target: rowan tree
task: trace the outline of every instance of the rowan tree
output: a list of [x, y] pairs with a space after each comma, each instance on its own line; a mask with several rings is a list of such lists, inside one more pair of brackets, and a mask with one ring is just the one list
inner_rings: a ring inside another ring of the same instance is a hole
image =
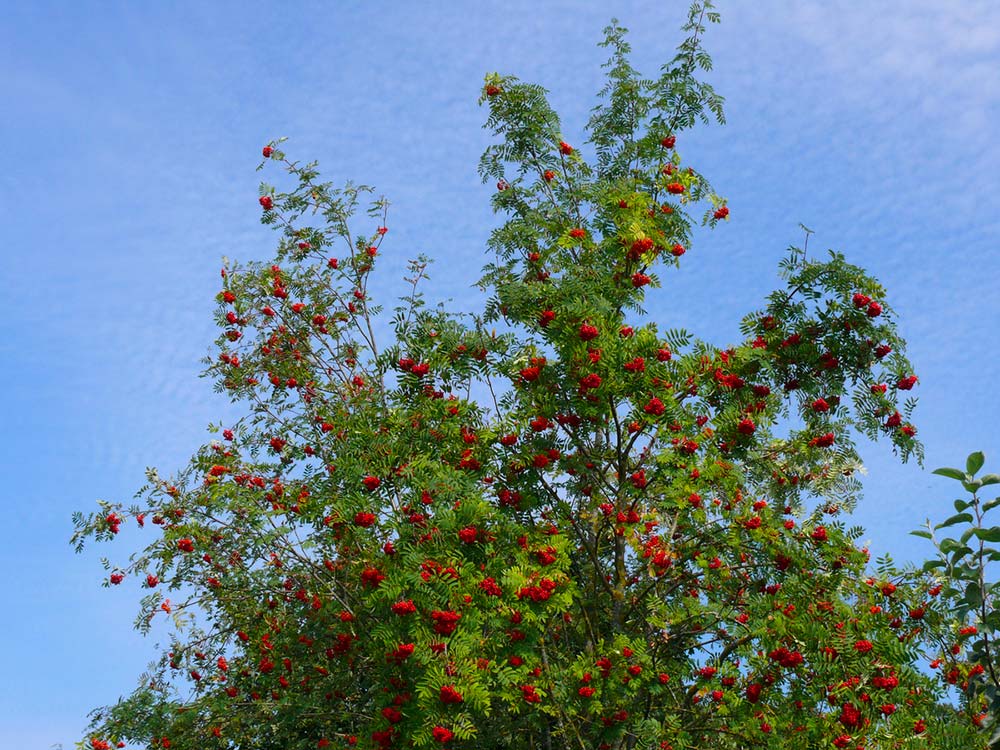
[[109, 564], [109, 585], [131, 583], [143, 590], [138, 627], [173, 614], [173, 645], [131, 696], [97, 713], [85, 745], [278, 750], [332, 747], [557, 748], [650, 748], [975, 747], [975, 725], [944, 703], [942, 687], [919, 667], [929, 637], [911, 609], [938, 607], [924, 580], [883, 560], [872, 568], [846, 516], [858, 496], [856, 435], [886, 440], [904, 461], [920, 454], [907, 393], [916, 383], [883, 286], [837, 252], [818, 260], [793, 247], [780, 267], [783, 284], [743, 318], [741, 340], [719, 346], [653, 321], [644, 309], [690, 251], [694, 227], [729, 222], [729, 206], [679, 151], [690, 127], [722, 118], [722, 98], [698, 76], [711, 65], [701, 41], [706, 24], [719, 20], [707, 1], [691, 7], [677, 54], [651, 79], [631, 67], [625, 30], [614, 21], [605, 31], [607, 81], [579, 146], [564, 132], [541, 87], [498, 74], [487, 75], [481, 99], [494, 140], [479, 164], [501, 222], [490, 236], [481, 313], [462, 313], [424, 304], [427, 258], [410, 263], [411, 291], [391, 313], [391, 342], [375, 340], [385, 317], [371, 285], [387, 240], [387, 203], [364, 185], [323, 183], [316, 164], [293, 161], [278, 140], [263, 148], [264, 166], [284, 173], [285, 188], [261, 188], [262, 221], [281, 234], [273, 261], [227, 264], [218, 296], [219, 349], [207, 366], [219, 392], [245, 407], [244, 418], [224, 427], [172, 478], [153, 471], [133, 506], [103, 503], [93, 516], [78, 515], [75, 542], [112, 539], [123, 522], [155, 527], [153, 540], [121, 567]]

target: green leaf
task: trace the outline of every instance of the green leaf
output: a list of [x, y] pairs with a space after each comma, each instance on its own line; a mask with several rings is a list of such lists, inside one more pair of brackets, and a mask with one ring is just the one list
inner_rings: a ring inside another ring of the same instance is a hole
[[974, 480], [968, 481], [964, 481], [963, 486], [967, 491], [973, 494], [979, 489], [981, 488], [982, 484], [981, 480]]
[[927, 539], [932, 539], [932, 534], [928, 531], [920, 530], [910, 531], [910, 534], [916, 536]]
[[[998, 742], [1000, 742], [1000, 724], [999, 724], [993, 728], [993, 731], [990, 737], [989, 744], [990, 748], [996, 747]], [[994, 703], [995, 706], [995, 700]]]
[[969, 581], [978, 581], [979, 575], [979, 570], [978, 568], [968, 564], [958, 564], [960, 565], [955, 565], [952, 571], [952, 578], [956, 581], [960, 580]]
[[967, 459], [966, 470], [969, 475], [974, 476], [982, 467], [985, 462], [985, 457], [983, 451], [978, 451], [970, 454]]
[[970, 523], [974, 521], [974, 519], [972, 515], [968, 513], [959, 513], [950, 517], [943, 522], [935, 526], [935, 530], [949, 527], [960, 522], [966, 522]]
[[956, 510], [956, 511], [960, 512], [965, 510], [972, 505], [972, 502], [959, 499], [956, 499], [953, 504]]
[[1000, 484], [1000, 475], [993, 473], [982, 475], [979, 479], [983, 486], [991, 485], [996, 484]]
[[988, 511], [1000, 504], [1000, 497], [999, 497], [985, 503], [982, 508], [984, 512]]
[[[1000, 610], [991, 609], [986, 616], [984, 624], [993, 630], [996, 630], [1000, 625]], [[995, 584], [993, 588], [995, 589]]]
[[995, 527], [976, 529], [974, 533], [980, 540], [988, 542], [1000, 542], [1000, 526], [993, 526]]
[[966, 588], [963, 601], [973, 608], [977, 608], [982, 604], [983, 600], [982, 592], [978, 583], [979, 582], [975, 582], [970, 582]]
[[[971, 549], [950, 538], [945, 538], [940, 545], [940, 551], [944, 554], [954, 553], [956, 559], [963, 555], [972, 553]], [[976, 532], [978, 534], [983, 529], [977, 529]], [[1000, 533], [1000, 527], [997, 532]], [[953, 565], [956, 560], [953, 560]]]
[[966, 474], [960, 470], [946, 467], [942, 467], [935, 470], [931, 473], [963, 481], [966, 479]]

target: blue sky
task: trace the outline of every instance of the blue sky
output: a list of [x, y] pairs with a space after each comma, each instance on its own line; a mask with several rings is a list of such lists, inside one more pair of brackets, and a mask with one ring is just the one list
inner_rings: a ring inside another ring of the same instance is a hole
[[[651, 75], [673, 53], [686, 2], [598, 2], [56, 3], [7, 1], [0, 33], [2, 173], [0, 358], [5, 388], [0, 589], [8, 597], [1, 625], [5, 673], [0, 685], [0, 745], [32, 750], [76, 740], [88, 709], [130, 691], [162, 631], [144, 640], [130, 630], [138, 595], [134, 587], [102, 590], [100, 558], [115, 546], [75, 556], [68, 545], [71, 513], [100, 499], [127, 500], [143, 482], [146, 465], [170, 472], [206, 439], [205, 426], [234, 413], [197, 374], [215, 333], [211, 319], [221, 257], [263, 257], [276, 237], [258, 223], [256, 164], [264, 142], [289, 135], [289, 154], [319, 159], [329, 179], [372, 183], [392, 201], [382, 269], [384, 294], [399, 292], [405, 260], [421, 252], [436, 258], [429, 294], [474, 310], [485, 239], [494, 221], [475, 164], [487, 142], [476, 100], [486, 71], [509, 73], [548, 87], [569, 142], [577, 142], [601, 81], [600, 31], [613, 15], [632, 30], [635, 66]], [[997, 388], [1000, 378], [1000, 155], [995, 138], [1000, 118], [1000, 6], [991, 2], [940, 3], [908, 0], [877, 16], [861, 2], [719, 2], [724, 24], [712, 28], [705, 43], [716, 64], [710, 80], [727, 99], [728, 125], [684, 134], [677, 147], [729, 200], [732, 220], [690, 251], [680, 272], [665, 274], [654, 315], [719, 344], [736, 339], [739, 319], [777, 283], [776, 266], [787, 245], [801, 242], [800, 221], [815, 230], [809, 249], [836, 248], [875, 274], [888, 289], [919, 376], [917, 424], [927, 449], [927, 469], [896, 463], [886, 445], [867, 449], [867, 494], [856, 515], [878, 552], [916, 560], [929, 549], [907, 533], [929, 515], [941, 518], [950, 508], [952, 487], [928, 469], [958, 464], [975, 448], [988, 452], [987, 470], [1000, 471]], [[119, 554], [139, 540], [123, 530]]]

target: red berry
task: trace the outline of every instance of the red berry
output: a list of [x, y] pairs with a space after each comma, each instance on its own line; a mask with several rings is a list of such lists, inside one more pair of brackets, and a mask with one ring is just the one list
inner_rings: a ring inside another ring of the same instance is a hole
[[448, 728], [441, 726], [435, 726], [432, 731], [432, 737], [438, 742], [443, 744], [449, 742], [454, 737], [454, 733]]
[[825, 412], [829, 411], [829, 404], [822, 398], [818, 398], [812, 402], [811, 407], [815, 412]]

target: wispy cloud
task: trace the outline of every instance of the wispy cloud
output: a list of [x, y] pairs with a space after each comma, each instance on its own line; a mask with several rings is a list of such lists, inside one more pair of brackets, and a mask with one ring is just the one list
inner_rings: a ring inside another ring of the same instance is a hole
[[[261, 3], [133, 5], [100, 15], [72, 5], [52, 14], [40, 3], [13, 3], [0, 30], [5, 118], [0, 118], [0, 139], [10, 160], [0, 179], [4, 211], [0, 358], [6, 366], [6, 520], [17, 528], [0, 553], [0, 590], [23, 592], [22, 569], [47, 582], [11, 636], [10, 672], [27, 676], [0, 693], [0, 722], [26, 747], [39, 747], [48, 734], [69, 746], [91, 703], [115, 699], [147, 657], [128, 640], [134, 591], [101, 592], [97, 556], [68, 560], [69, 514], [98, 498], [127, 499], [151, 462], [170, 472], [206, 437], [202, 426], [233, 412], [196, 374], [215, 332], [210, 320], [221, 254], [244, 259], [269, 254], [275, 237], [257, 224], [255, 165], [263, 139], [286, 134], [296, 158], [318, 158], [327, 178], [372, 183], [393, 202], [376, 295], [391, 302], [407, 258], [424, 251], [436, 259], [427, 294], [475, 310], [482, 300], [468, 287], [478, 278], [493, 217], [474, 165], [487, 139], [475, 100], [485, 71], [512, 73], [550, 88], [569, 138], [578, 138], [601, 80], [600, 28], [615, 14], [631, 30], [636, 66], [650, 76], [674, 53], [682, 3], [489, 0], [469, 14], [442, 3], [290, 5], [279, 13]], [[684, 133], [681, 151], [732, 200], [732, 221], [697, 244], [648, 305], [652, 316], [720, 343], [734, 338], [738, 319], [773, 287], [775, 262], [786, 244], [801, 241], [800, 220], [817, 230], [814, 246], [839, 248], [887, 284], [921, 375], [919, 425], [933, 461], [948, 462], [977, 447], [1000, 452], [995, 434], [1000, 312], [1000, 196], [995, 132], [1000, 121], [1000, 2], [982, 0], [888, 3], [718, 0], [724, 19], [705, 39], [717, 65], [710, 78], [728, 101], [729, 127]], [[869, 497], [858, 514], [879, 549], [918, 556], [905, 531], [940, 502], [939, 484], [912, 466], [898, 467], [880, 446], [870, 457]], [[54, 731], [28, 734], [23, 716]], [[75, 639], [64, 650], [47, 647], [68, 633]]]
[[894, 96], [912, 98], [923, 114], [947, 123], [955, 136], [983, 142], [993, 136], [988, 124], [995, 123], [1000, 99], [1000, 78], [997, 61], [1000, 50], [1000, 4], [988, 1], [954, 2], [911, 0], [901, 6], [873, 5], [841, 0], [837, 2], [784, 4], [784, 26], [814, 47], [820, 62], [843, 79], [845, 92], [857, 102], [866, 100], [878, 107], [881, 97], [872, 96], [887, 91], [886, 84], [891, 84]]

